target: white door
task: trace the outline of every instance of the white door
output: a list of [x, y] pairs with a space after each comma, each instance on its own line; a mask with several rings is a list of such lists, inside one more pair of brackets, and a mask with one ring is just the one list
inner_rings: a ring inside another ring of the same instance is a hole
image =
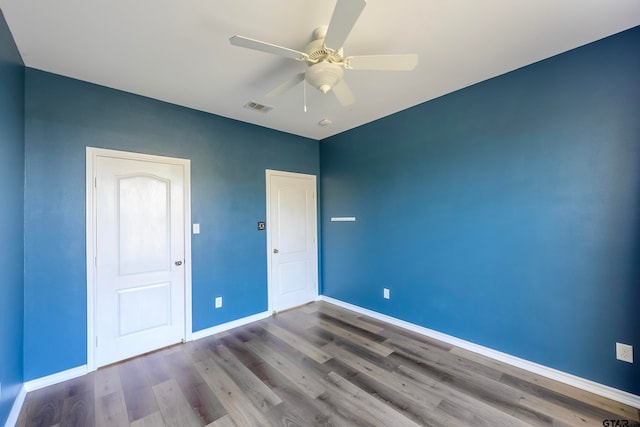
[[160, 162], [156, 156], [153, 160], [137, 160], [97, 155], [95, 162], [95, 221], [96, 227], [95, 258], [95, 326], [96, 340], [95, 363], [98, 367], [179, 342], [184, 339], [185, 259], [184, 165]]
[[317, 258], [316, 176], [267, 170], [267, 215], [269, 278], [269, 290], [270, 310], [280, 311], [315, 300], [318, 294], [317, 279], [318, 275]]

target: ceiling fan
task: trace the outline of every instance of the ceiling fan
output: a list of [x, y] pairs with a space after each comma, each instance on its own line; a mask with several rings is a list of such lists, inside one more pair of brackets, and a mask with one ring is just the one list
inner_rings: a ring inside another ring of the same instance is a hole
[[361, 13], [366, 5], [366, 0], [338, 0], [329, 25], [316, 28], [313, 32], [312, 41], [305, 47], [304, 52], [237, 35], [230, 38], [231, 45], [243, 47], [281, 56], [306, 63], [308, 68], [304, 71], [297, 74], [265, 95], [267, 98], [281, 95], [301, 82], [305, 81], [325, 94], [331, 90], [343, 106], [348, 106], [356, 100], [343, 78], [343, 69], [352, 70], [374, 70], [407, 71], [413, 70], [417, 64], [418, 58], [416, 54], [390, 55], [344, 56], [342, 47]]

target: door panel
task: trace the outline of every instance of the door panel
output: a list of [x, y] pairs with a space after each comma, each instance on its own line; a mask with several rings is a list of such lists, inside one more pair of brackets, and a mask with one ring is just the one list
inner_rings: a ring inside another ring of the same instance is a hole
[[269, 250], [270, 264], [269, 292], [272, 310], [279, 311], [312, 301], [317, 297], [317, 248], [316, 237], [317, 229], [315, 189], [315, 176], [272, 171], [267, 171], [269, 216]]
[[278, 233], [279, 249], [281, 253], [290, 253], [303, 252], [307, 250], [308, 243], [307, 222], [309, 212], [307, 212], [308, 202], [308, 197], [307, 190], [304, 186], [294, 185], [286, 186], [279, 177], [276, 179], [277, 185], [277, 197]]
[[119, 290], [117, 291], [119, 332], [118, 337], [123, 337], [130, 334], [138, 332], [147, 331], [155, 328], [169, 325], [171, 322], [171, 283], [163, 283]]
[[184, 167], [178, 164], [98, 156], [96, 160], [96, 310], [95, 314], [96, 336], [96, 366], [101, 366], [179, 342], [184, 338], [184, 308], [185, 280], [184, 263]]
[[118, 234], [119, 271], [121, 275], [157, 271], [166, 271], [170, 269], [170, 206], [169, 202], [170, 194], [170, 189], [167, 181], [158, 177], [142, 175], [133, 176], [117, 177], [118, 195], [117, 223]]
[[301, 278], [306, 278], [309, 274], [309, 262], [305, 259], [298, 261], [280, 262], [278, 265], [279, 269], [278, 273], [279, 283], [279, 294], [284, 297], [288, 296], [288, 294], [299, 291], [304, 291], [308, 285], [307, 280], [301, 280]]

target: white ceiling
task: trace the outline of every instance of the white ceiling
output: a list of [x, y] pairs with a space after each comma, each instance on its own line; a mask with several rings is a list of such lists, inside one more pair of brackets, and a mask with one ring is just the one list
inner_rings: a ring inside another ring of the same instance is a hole
[[[0, 5], [26, 65], [35, 68], [251, 123], [315, 139], [322, 139], [467, 86], [616, 33], [640, 24], [640, 0], [370, 0], [344, 45], [345, 55], [418, 53], [420, 62], [414, 71], [404, 72], [345, 70], [345, 77], [357, 101], [348, 107], [342, 107], [331, 93], [325, 95], [307, 85], [308, 112], [302, 112], [302, 84], [277, 98], [264, 99], [267, 92], [305, 68], [304, 63], [231, 45], [227, 39], [236, 34], [303, 51], [315, 27], [329, 23], [336, 0], [41, 0], [0, 0]], [[250, 99], [274, 107], [268, 114], [242, 108]], [[323, 127], [317, 123], [325, 117], [333, 124]]]

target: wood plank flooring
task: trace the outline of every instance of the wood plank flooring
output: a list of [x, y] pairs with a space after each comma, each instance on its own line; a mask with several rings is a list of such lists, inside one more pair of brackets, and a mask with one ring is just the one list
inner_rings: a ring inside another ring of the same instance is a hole
[[103, 368], [87, 375], [27, 394], [17, 426], [147, 427], [170, 426], [395, 426], [602, 426], [604, 420], [626, 420], [629, 425], [640, 422], [638, 409], [556, 382], [462, 349], [395, 327], [324, 302], [317, 302], [282, 313], [274, 317], [207, 338], [169, 348]]

